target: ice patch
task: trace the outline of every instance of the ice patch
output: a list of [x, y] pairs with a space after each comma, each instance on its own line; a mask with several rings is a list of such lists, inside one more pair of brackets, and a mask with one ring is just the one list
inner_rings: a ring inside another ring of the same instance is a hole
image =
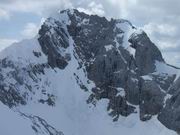
[[164, 97], [164, 102], [162, 103], [164, 103], [163, 107], [167, 106], [166, 105], [166, 101], [172, 97], [172, 95], [168, 94]]
[[125, 97], [125, 90], [124, 89], [119, 87], [118, 89], [117, 87], [117, 89], [118, 92], [116, 96], [120, 95], [121, 97]]
[[144, 80], [151, 81], [153, 80], [151, 76], [147, 75], [143, 75], [145, 76], [141, 76]]
[[112, 45], [106, 45], [104, 46], [107, 52], [108, 51], [109, 51], [113, 48], [115, 47]]

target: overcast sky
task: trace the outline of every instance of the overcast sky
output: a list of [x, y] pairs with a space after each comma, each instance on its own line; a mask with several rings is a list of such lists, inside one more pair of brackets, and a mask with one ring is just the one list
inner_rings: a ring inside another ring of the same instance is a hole
[[82, 11], [92, 14], [98, 14], [102, 16], [106, 16], [108, 18], [121, 18], [130, 20], [136, 27], [140, 27], [144, 29], [154, 43], [160, 48], [162, 52], [164, 57], [168, 63], [175, 65], [180, 66], [180, 10], [180, 0], [95, 0], [45, 0], [0, 0], [0, 49], [4, 48], [13, 42], [19, 41], [25, 38], [30, 38], [35, 36], [40, 25], [43, 20], [54, 12], [64, 9], [71, 8], [77, 8]]

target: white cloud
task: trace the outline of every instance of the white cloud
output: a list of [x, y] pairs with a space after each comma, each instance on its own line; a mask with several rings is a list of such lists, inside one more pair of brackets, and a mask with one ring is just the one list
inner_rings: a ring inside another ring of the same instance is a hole
[[174, 65], [178, 67], [180, 67], [180, 57], [179, 52], [165, 52], [164, 51], [163, 56], [166, 60], [166, 62], [172, 65]]
[[9, 19], [10, 17], [9, 13], [6, 11], [0, 8], [0, 19]]
[[105, 15], [104, 9], [102, 5], [103, 4], [95, 3], [93, 0], [88, 6], [91, 10], [93, 14], [97, 14], [103, 16], [101, 15]]
[[172, 36], [170, 35], [175, 35], [177, 31], [175, 30], [177, 30], [175, 26], [168, 24], [164, 23], [164, 24], [148, 23], [149, 24], [144, 25], [144, 28], [148, 33], [153, 34], [153, 32], [158, 32], [163, 35], [167, 35]]
[[39, 28], [39, 27], [37, 24], [33, 23], [27, 23], [24, 28], [24, 29], [21, 33], [22, 36], [26, 38], [31, 38], [35, 36], [35, 34], [36, 36]]
[[178, 46], [178, 43], [179, 45], [177, 38], [176, 40], [176, 37], [174, 41], [174, 36], [175, 38], [177, 34], [178, 36], [178, 30], [177, 26], [174, 26], [169, 24], [163, 23], [165, 24], [149, 23], [145, 25], [144, 24], [143, 28], [149, 36], [153, 42], [157, 43], [157, 44], [160, 48], [161, 49], [163, 50], [167, 48], [172, 47], [172, 48]]
[[45, 15], [45, 14], [47, 15], [52, 14], [50, 13], [59, 9], [68, 8], [72, 7], [71, 2], [68, 1], [70, 0], [6, 0], [8, 1], [3, 1], [1, 2], [0, 0], [0, 8], [2, 8], [9, 12], [27, 12], [34, 13], [40, 15]]
[[176, 65], [180, 67], [180, 40], [177, 35], [179, 35], [180, 34], [178, 26], [174, 25], [173, 25], [169, 23], [163, 22], [165, 23], [159, 23], [161, 24], [155, 23], [149, 23], [143, 26], [143, 28], [146, 32], [152, 41], [159, 47], [162, 52], [163, 56], [167, 62], [168, 63], [173, 64], [171, 65]]
[[77, 9], [82, 12], [84, 12], [88, 14], [96, 14], [102, 16], [106, 15], [105, 14], [104, 8], [103, 8], [102, 4], [97, 3], [93, 1], [89, 3], [87, 7], [87, 8], [78, 7]]
[[12, 44], [12, 43], [17, 42], [19, 41], [15, 39], [12, 39], [0, 38], [0, 51], [1, 51]]

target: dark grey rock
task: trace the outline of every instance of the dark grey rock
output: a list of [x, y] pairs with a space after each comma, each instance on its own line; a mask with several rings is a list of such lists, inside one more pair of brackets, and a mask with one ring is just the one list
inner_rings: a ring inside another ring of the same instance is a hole
[[113, 121], [117, 121], [120, 115], [125, 116], [127, 116], [131, 114], [131, 113], [135, 113], [135, 107], [132, 106], [127, 104], [126, 100], [122, 97], [120, 96], [118, 96], [110, 100], [109, 104], [108, 105], [108, 112], [111, 108], [112, 110], [110, 113], [110, 114], [113, 118]]
[[[69, 34], [71, 35], [75, 43], [74, 45], [77, 54], [82, 61], [86, 67], [87, 73], [89, 79], [95, 82], [96, 88], [92, 89], [93, 94], [89, 96], [88, 103], [92, 102], [95, 103], [94, 98], [98, 100], [104, 98], [109, 99], [109, 108], [113, 110], [112, 112], [112, 116], [116, 116], [117, 119], [119, 115], [128, 115], [134, 111], [134, 109], [126, 109], [133, 107], [128, 105], [127, 106], [127, 101], [132, 104], [136, 105], [140, 104], [141, 116], [141, 120], [148, 120], [151, 116], [159, 113], [163, 106], [163, 102], [165, 94], [161, 91], [161, 87], [167, 90], [175, 77], [170, 77], [168, 76], [164, 77], [157, 75], [156, 77], [154, 74], [154, 80], [148, 82], [144, 81], [140, 81], [140, 76], [155, 72], [156, 67], [155, 64], [156, 61], [164, 62], [161, 53], [157, 47], [153, 44], [145, 33], [145, 32], [133, 34], [130, 38], [129, 41], [132, 47], [136, 50], [135, 54], [135, 58], [124, 48], [122, 47], [123, 41], [123, 36], [116, 39], [117, 43], [115, 42], [116, 35], [125, 33], [120, 28], [116, 28], [116, 23], [122, 23], [127, 22], [131, 27], [135, 29], [132, 24], [125, 20], [114, 20], [108, 21], [103, 17], [99, 17], [95, 15], [90, 16], [80, 12], [74, 9], [74, 14], [68, 13], [70, 20], [71, 20], [71, 24], [67, 26]], [[125, 91], [125, 97], [116, 96], [118, 92], [116, 88], [123, 88]], [[111, 49], [107, 51], [106, 49], [105, 49], [107, 45], [111, 45]], [[82, 23], [85, 19], [87, 23]], [[123, 109], [128, 110], [128, 111], [123, 112]], [[117, 48], [118, 43], [119, 45]]]
[[167, 92], [169, 92], [169, 89], [173, 83], [175, 79], [176, 75], [162, 74], [157, 74], [159, 75], [153, 74], [151, 75], [154, 81], [158, 84], [159, 84], [160, 87]]
[[140, 119], [144, 121], [144, 120], [148, 120], [153, 115], [155, 115], [159, 113], [162, 109], [164, 104], [163, 105], [165, 95], [166, 95], [161, 89], [156, 82], [147, 80], [141, 80], [140, 97]]
[[180, 108], [179, 104], [180, 106], [180, 94], [179, 92], [177, 93], [170, 99], [166, 102], [166, 106], [165, 107], [158, 116], [159, 121], [163, 124], [168, 128], [174, 130], [178, 132], [180, 132], [180, 111], [179, 106]]
[[[22, 105], [26, 105], [29, 100], [33, 98], [32, 96], [37, 92], [33, 90], [34, 85], [35, 86], [38, 87], [40, 81], [42, 81], [39, 78], [40, 75], [45, 75], [45, 74], [44, 70], [50, 67], [48, 65], [47, 63], [37, 64], [28, 63], [27, 67], [26, 65], [25, 67], [22, 63], [13, 61], [7, 58], [3, 58], [5, 59], [0, 60], [0, 101], [6, 105], [11, 108], [12, 107]], [[48, 94], [44, 97], [48, 96], [46, 97], [48, 98], [49, 97]], [[31, 83], [28, 82], [30, 81]]]
[[[69, 59], [62, 55], [63, 47], [64, 49], [67, 48], [69, 45], [69, 39], [67, 34], [61, 23], [57, 21], [52, 18], [50, 18], [46, 21], [49, 22], [46, 24], [46, 22], [42, 25], [40, 30], [39, 31], [39, 37], [38, 39], [41, 46], [43, 52], [47, 55], [49, 64], [52, 68], [57, 67], [61, 69], [63, 69], [67, 66], [68, 62]], [[49, 23], [54, 23], [54, 25], [52, 26], [48, 24]]]
[[127, 79], [125, 84], [126, 96], [128, 102], [135, 105], [139, 105], [140, 101], [140, 88], [139, 84], [140, 86], [139, 82], [140, 84], [139, 77], [134, 72], [130, 71], [127, 76]]
[[165, 107], [158, 116], [158, 118], [162, 124], [164, 124], [167, 128], [177, 131], [179, 134], [180, 130], [180, 86], [179, 88], [180, 84], [180, 79], [176, 79], [178, 80], [172, 85], [171, 90], [172, 88], [171, 92], [173, 92], [173, 96], [169, 99], [167, 101]]
[[[131, 56], [128, 51], [121, 46], [117, 48], [115, 40], [114, 40], [117, 34], [121, 34], [124, 32], [120, 29], [116, 29], [114, 32], [115, 26], [116, 28], [116, 23], [120, 23], [120, 21], [114, 20], [109, 21], [105, 18], [94, 15], [89, 16], [74, 9], [74, 14], [69, 13], [70, 21], [71, 19], [71, 24], [67, 26], [70, 34], [73, 38], [75, 44], [74, 44], [76, 52], [81, 60], [83, 61], [86, 67], [87, 73], [89, 79], [95, 82], [97, 88], [92, 89], [93, 94], [89, 98], [87, 101], [88, 103], [93, 102], [95, 105], [95, 99], [98, 100], [105, 98], [110, 100], [108, 110], [110, 109], [113, 111], [109, 114], [116, 118], [114, 120], [118, 119], [119, 115], [127, 116], [134, 112], [135, 108], [127, 104], [125, 97], [116, 96], [118, 92], [117, 88], [121, 87], [124, 88], [126, 83], [128, 70], [136, 68], [135, 64], [135, 60]], [[123, 42], [123, 38], [118, 38], [117, 42], [121, 45]], [[107, 51], [106, 48], [107, 45], [111, 45], [113, 47]], [[82, 23], [84, 19], [88, 23]]]
[[177, 92], [178, 91], [180, 91], [180, 76], [173, 84], [169, 89], [168, 93], [169, 92], [171, 94], [173, 94]]
[[25, 99], [22, 97], [20, 93], [18, 93], [18, 90], [13, 88], [14, 87], [9, 87], [8, 90], [5, 90], [4, 85], [0, 85], [0, 101], [4, 104], [11, 108], [11, 107], [16, 106], [20, 104], [25, 105], [26, 103]]
[[142, 33], [137, 33], [133, 34], [129, 40], [129, 41], [132, 45], [131, 46], [136, 49], [135, 57], [137, 68], [138, 66], [138, 70], [141, 75], [147, 74], [155, 71], [155, 61], [157, 61], [164, 62], [164, 58], [163, 60], [162, 55], [158, 48], [154, 45], [148, 37], [146, 33], [144, 32], [140, 32]]

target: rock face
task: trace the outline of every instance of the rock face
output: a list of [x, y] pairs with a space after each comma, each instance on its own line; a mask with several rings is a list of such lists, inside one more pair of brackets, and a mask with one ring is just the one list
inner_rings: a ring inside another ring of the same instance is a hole
[[[39, 30], [39, 34], [41, 35], [38, 40], [41, 45], [42, 49], [42, 50], [48, 57], [48, 63], [52, 68], [57, 67], [61, 69], [63, 69], [67, 66], [67, 62], [70, 58], [69, 59], [68, 54], [63, 54], [64, 50], [69, 46], [68, 41], [68, 36], [66, 30], [62, 28], [63, 26], [64, 25], [60, 23], [52, 18], [50, 18], [49, 17], [48, 22], [53, 23], [53, 27], [52, 24], [46, 24], [42, 25], [41, 29]], [[56, 40], [57, 39], [59, 40]]]
[[[24, 105], [32, 101], [41, 104], [46, 104], [51, 106], [55, 106], [58, 99], [57, 92], [52, 91], [60, 84], [64, 85], [65, 82], [60, 82], [57, 77], [56, 83], [48, 79], [49, 75], [55, 72], [62, 72], [66, 70], [73, 73], [73, 78], [75, 78], [80, 89], [90, 92], [86, 102], [95, 106], [99, 101], [104, 99], [108, 100], [107, 110], [110, 116], [112, 116], [114, 121], [118, 121], [119, 116], [128, 116], [133, 113], [137, 113], [138, 108], [140, 111], [140, 120], [145, 121], [150, 120], [154, 115], [158, 115], [158, 119], [167, 127], [176, 131], [180, 132], [179, 105], [180, 78], [174, 82], [177, 75], [178, 70], [166, 64], [159, 49], [153, 44], [145, 32], [136, 28], [128, 20], [119, 20], [111, 19], [109, 22], [106, 18], [95, 15], [88, 15], [77, 10], [65, 10], [52, 17], [47, 19], [41, 27], [36, 43], [25, 43], [35, 45], [30, 49], [27, 47], [31, 54], [27, 58], [26, 54], [22, 57], [20, 52], [15, 60], [4, 55], [0, 62], [0, 101], [10, 107], [14, 107]], [[49, 135], [64, 134], [57, 131], [51, 126], [38, 117], [28, 117], [34, 121], [38, 120], [46, 129]], [[7, 48], [5, 54], [11, 52], [11, 49]], [[55, 134], [49, 132], [49, 128], [56, 132]], [[66, 74], [60, 74], [65, 80]], [[36, 131], [39, 132], [35, 127], [31, 127]], [[88, 87], [93, 82], [93, 87]], [[172, 96], [168, 101], [167, 96]], [[85, 79], [83, 81], [81, 71]], [[24, 57], [23, 61], [18, 58]], [[66, 88], [70, 88], [67, 84]]]
[[156, 68], [155, 66], [155, 62], [156, 60], [161, 62], [165, 62], [164, 61], [162, 57], [161, 53], [157, 47], [152, 43], [148, 37], [145, 32], [143, 32], [139, 34], [136, 33], [132, 34], [129, 40], [129, 41], [132, 45], [131, 46], [136, 49], [136, 52], [135, 56], [136, 64], [138, 68], [140, 75], [148, 74], [149, 73], [154, 72]]
[[159, 113], [163, 107], [163, 103], [165, 94], [158, 85], [159, 84], [157, 84], [153, 81], [144, 81], [142, 84], [141, 89], [141, 93], [140, 97], [141, 97], [140, 109], [141, 107], [140, 112], [140, 116], [141, 120], [145, 120], [150, 119], [152, 115], [155, 115]]
[[167, 100], [166, 105], [161, 112], [158, 117], [158, 118], [164, 125], [173, 130], [176, 130], [179, 134], [180, 132], [180, 125], [179, 127], [180, 121], [180, 108], [179, 110], [180, 104], [180, 78], [178, 78], [174, 83], [169, 90], [169, 91], [174, 94]]

